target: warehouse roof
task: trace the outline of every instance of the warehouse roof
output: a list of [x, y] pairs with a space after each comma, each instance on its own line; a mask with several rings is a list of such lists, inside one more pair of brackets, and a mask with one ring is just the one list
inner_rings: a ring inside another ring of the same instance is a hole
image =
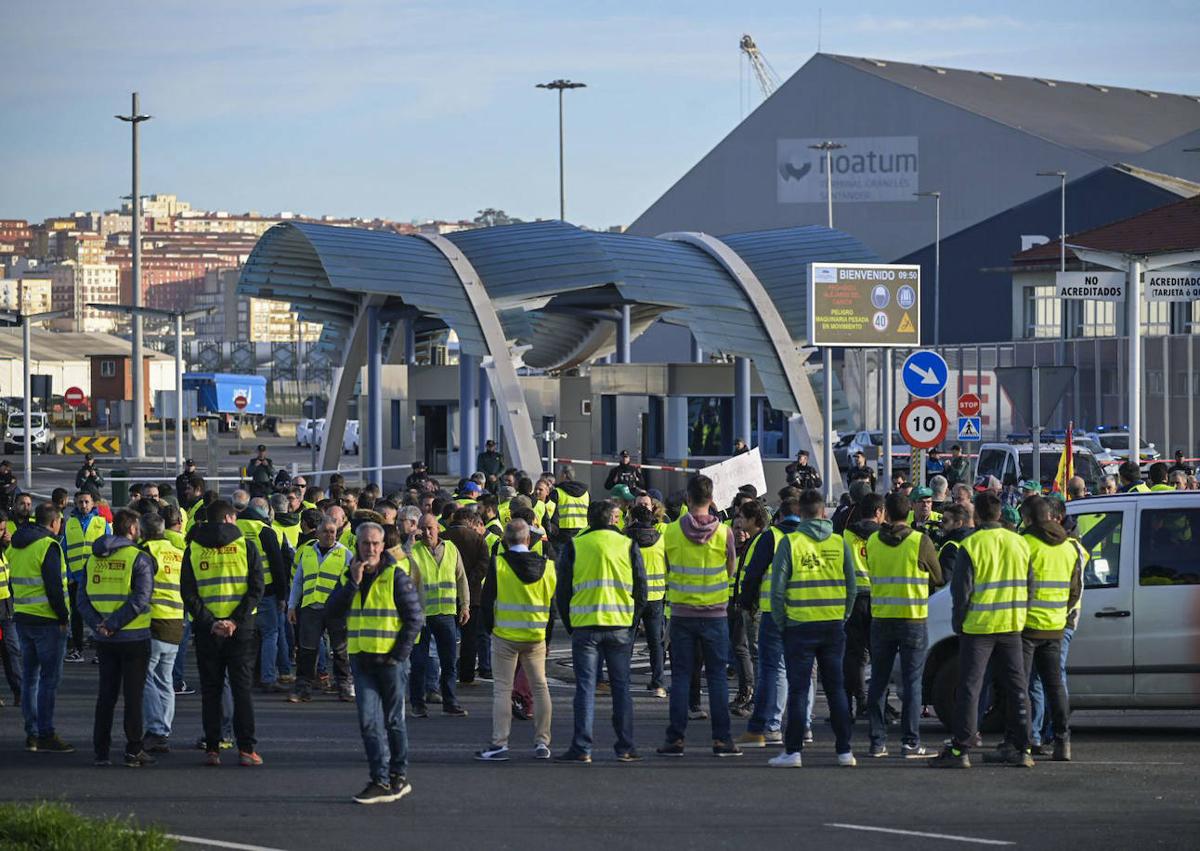
[[[32, 359], [36, 361], [84, 361], [96, 355], [131, 356], [131, 342], [114, 335], [97, 333], [57, 332], [36, 328], [31, 328]], [[22, 333], [19, 326], [0, 327], [0, 359], [21, 359], [23, 355]], [[169, 356], [147, 348], [144, 353], [147, 360], [171, 360]]]

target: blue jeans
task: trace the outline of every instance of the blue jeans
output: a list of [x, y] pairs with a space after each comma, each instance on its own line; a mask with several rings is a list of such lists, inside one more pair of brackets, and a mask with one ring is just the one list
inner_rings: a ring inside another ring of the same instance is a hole
[[670, 721], [666, 734], [668, 743], [684, 740], [688, 723], [689, 685], [693, 669], [699, 664], [696, 654], [697, 641], [702, 654], [708, 685], [709, 712], [712, 723], [712, 739], [728, 743], [732, 737], [726, 672], [729, 656], [729, 633], [727, 620], [723, 618], [705, 618], [673, 616], [670, 623], [672, 663], [672, 682], [670, 691], [669, 710]]
[[257, 606], [256, 623], [260, 638], [260, 681], [264, 684], [271, 684], [277, 682], [279, 673], [278, 660], [280, 646], [283, 642], [282, 627], [283, 616], [279, 609], [275, 595], [265, 595]]
[[186, 655], [191, 635], [191, 619], [185, 616], [183, 635], [174, 662], [172, 670], [172, 680], [174, 688], [178, 691], [185, 683], [185, 675]]
[[870, 652], [871, 674], [867, 703], [871, 745], [876, 748], [886, 745], [887, 731], [885, 712], [889, 684], [896, 656], [900, 658], [902, 685], [901, 741], [903, 745], [917, 746], [920, 742], [919, 726], [922, 702], [922, 680], [928, 645], [927, 623], [923, 621], [916, 623], [876, 617], [872, 621], [870, 630]]
[[166, 738], [170, 736], [175, 712], [175, 695], [172, 674], [179, 649], [178, 645], [152, 638], [145, 688], [143, 694], [143, 714], [146, 734]]
[[454, 614], [427, 615], [421, 641], [414, 646], [412, 654], [412, 674], [409, 686], [410, 697], [414, 706], [423, 705], [428, 683], [427, 673], [431, 662], [431, 655], [435, 649], [440, 665], [440, 674], [438, 680], [444, 710], [458, 705], [455, 689], [457, 677], [457, 623]]
[[405, 717], [405, 695], [408, 686], [409, 660], [390, 665], [382, 665], [360, 662], [358, 655], [352, 655], [350, 659], [356, 692], [356, 704], [362, 738], [368, 761], [372, 781], [386, 787], [390, 784], [390, 774], [406, 775], [408, 759], [408, 741]]
[[747, 725], [748, 733], [777, 732], [781, 730], [783, 714], [788, 694], [786, 670], [784, 660], [783, 637], [770, 613], [765, 611], [760, 619], [758, 642], [758, 668], [755, 686], [755, 704], [754, 711]]
[[784, 631], [784, 643], [788, 682], [788, 719], [785, 735], [785, 752], [796, 753], [803, 749], [804, 723], [801, 719], [806, 718], [811, 708], [807, 690], [811, 687], [812, 667], [815, 659], [830, 711], [837, 754], [849, 753], [852, 727], [848, 700], [844, 690], [844, 679], [842, 665], [845, 646], [844, 626], [840, 620], [789, 627]]
[[67, 639], [66, 629], [56, 624], [41, 625], [22, 625], [18, 628], [22, 651], [23, 669], [22, 709], [27, 736], [49, 737], [55, 733], [54, 714], [57, 687], [61, 678]]
[[570, 750], [574, 753], [590, 754], [592, 750], [596, 683], [601, 659], [607, 666], [610, 680], [613, 711], [612, 722], [617, 739], [613, 749], [618, 754], [634, 751], [632, 694], [630, 688], [630, 666], [633, 647], [633, 635], [631, 629], [578, 627], [572, 631], [572, 658], [576, 681], [574, 700], [574, 734]]
[[[1046, 708], [1045, 691], [1041, 680], [1035, 668], [1030, 670], [1029, 693], [1031, 716], [1031, 744], [1036, 745], [1053, 741], [1055, 737], [1053, 722], [1047, 717]], [[1066, 688], [1066, 666], [1069, 646], [1075, 630], [1068, 628], [1063, 633], [1061, 660], [1064, 677], [1064, 691]]]
[[492, 672], [491, 654], [492, 640], [491, 633], [481, 630], [477, 640], [478, 652], [478, 669], [480, 673], [485, 673], [490, 676]]

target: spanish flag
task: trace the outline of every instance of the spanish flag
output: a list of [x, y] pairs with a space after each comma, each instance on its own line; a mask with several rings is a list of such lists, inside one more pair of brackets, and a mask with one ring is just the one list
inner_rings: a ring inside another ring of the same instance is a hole
[[1073, 422], [1068, 422], [1063, 452], [1060, 459], [1051, 491], [1067, 495], [1067, 483], [1073, 475]]

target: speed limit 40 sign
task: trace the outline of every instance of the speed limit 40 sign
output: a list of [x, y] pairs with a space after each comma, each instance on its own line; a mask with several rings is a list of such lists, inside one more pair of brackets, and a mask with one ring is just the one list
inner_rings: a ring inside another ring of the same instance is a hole
[[948, 421], [944, 411], [935, 401], [924, 399], [916, 399], [906, 406], [900, 416], [899, 429], [906, 443], [913, 448], [928, 449], [934, 448], [944, 440], [948, 427]]

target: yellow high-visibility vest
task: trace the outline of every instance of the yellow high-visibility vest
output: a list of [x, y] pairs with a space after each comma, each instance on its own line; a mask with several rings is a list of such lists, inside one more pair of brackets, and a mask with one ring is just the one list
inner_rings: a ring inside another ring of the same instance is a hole
[[631, 627], [634, 620], [633, 571], [630, 553], [631, 541], [623, 535], [610, 529], [600, 529], [587, 531], [575, 537], [572, 542], [575, 554], [572, 591], [569, 610], [572, 627]]
[[692, 606], [709, 606], [723, 603], [727, 600], [730, 581], [726, 562], [728, 528], [719, 524], [713, 536], [703, 544], [695, 544], [688, 539], [682, 530], [680, 521], [668, 525], [663, 535], [668, 563], [668, 582], [667, 597], [672, 604]]
[[248, 570], [247, 539], [243, 537], [216, 548], [205, 547], [193, 541], [189, 544], [188, 555], [196, 582], [198, 596], [205, 607], [216, 619], [223, 619], [232, 614], [248, 590]]
[[50, 605], [42, 574], [42, 567], [46, 554], [52, 546], [59, 549], [62, 597], [66, 600], [67, 588], [66, 559], [58, 540], [48, 535], [23, 548], [11, 547], [7, 552], [9, 559], [10, 582], [12, 587], [15, 613], [55, 620], [59, 618]]
[[978, 529], [960, 543], [960, 549], [966, 551], [974, 566], [974, 585], [969, 600], [969, 608], [962, 627], [966, 634], [994, 634], [1023, 631], [1027, 616], [1028, 578], [1030, 567], [1030, 549], [1021, 536], [1004, 528]]
[[[127, 602], [131, 594], [133, 567], [137, 557], [143, 553], [135, 546], [126, 546], [106, 556], [92, 556], [87, 565], [87, 595], [95, 610], [102, 616], [111, 615]], [[145, 612], [136, 615], [124, 628], [130, 630], [150, 628], [151, 613], [148, 607]]]
[[79, 518], [73, 515], [67, 519], [65, 529], [67, 568], [69, 573], [79, 575], [85, 570], [86, 562], [91, 555], [94, 542], [104, 535], [107, 527], [107, 521], [97, 513], [89, 519], [85, 528]]
[[563, 530], [579, 530], [587, 527], [587, 516], [590, 503], [590, 495], [585, 491], [583, 495], [579, 497], [570, 496], [561, 488], [556, 488], [558, 510], [557, 511], [559, 528]]
[[440, 560], [435, 560], [432, 551], [422, 542], [415, 543], [412, 550], [412, 556], [417, 562], [420, 570], [425, 597], [425, 612], [427, 616], [450, 614], [457, 614], [457, 566], [459, 562], [459, 552], [452, 541], [442, 539], [443, 552]]
[[1028, 601], [1028, 613], [1024, 629], [1039, 631], [1058, 631], [1066, 628], [1072, 574], [1081, 557], [1081, 549], [1070, 538], [1057, 545], [1050, 545], [1033, 535], [1024, 535], [1025, 541], [1029, 548], [1033, 579], [1032, 595]]
[[143, 545], [154, 560], [156, 566], [151, 603], [150, 615], [152, 619], [165, 620], [182, 620], [184, 607], [181, 594], [180, 581], [184, 551], [165, 538], [145, 541]]
[[928, 618], [929, 575], [919, 567], [919, 553], [922, 537], [922, 532], [912, 531], [898, 546], [891, 546], [882, 540], [879, 532], [872, 533], [866, 544], [868, 568], [871, 574], [872, 588], [871, 612], [873, 618], [918, 620]]
[[503, 554], [496, 557], [496, 600], [494, 610], [495, 620], [493, 634], [510, 641], [519, 642], [534, 642], [544, 640], [556, 585], [556, 575], [552, 561], [546, 563], [542, 576], [538, 581], [527, 584], [517, 577]]
[[379, 654], [390, 654], [404, 625], [395, 604], [394, 589], [396, 562], [392, 562], [381, 569], [365, 596], [359, 591], [354, 592], [347, 619], [348, 633], [348, 651], [351, 655], [360, 653]]
[[786, 591], [786, 615], [789, 622], [800, 623], [840, 621], [845, 617], [846, 597], [846, 580], [844, 570], [844, 542], [841, 536], [834, 534], [822, 541], [818, 541], [801, 532], [787, 534], [786, 539], [791, 548], [791, 572]]

